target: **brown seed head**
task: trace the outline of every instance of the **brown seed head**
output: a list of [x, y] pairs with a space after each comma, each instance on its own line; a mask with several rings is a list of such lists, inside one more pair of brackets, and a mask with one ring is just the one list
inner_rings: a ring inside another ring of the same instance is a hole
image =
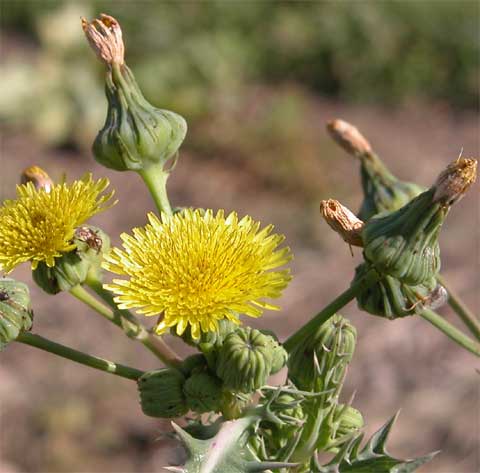
[[327, 122], [327, 130], [335, 141], [348, 153], [357, 156], [372, 152], [371, 146], [367, 139], [360, 133], [356, 127], [345, 121], [337, 119]]
[[363, 247], [363, 242], [361, 237], [361, 233], [364, 225], [364, 222], [356, 217], [350, 210], [337, 201], [332, 199], [320, 201], [320, 212], [330, 227], [342, 237], [342, 239], [350, 245]]
[[52, 180], [49, 176], [44, 170], [37, 166], [31, 166], [25, 169], [24, 169], [21, 175], [21, 184], [25, 184], [31, 181], [37, 190], [44, 189], [48, 194], [54, 184]]
[[117, 20], [110, 16], [102, 13], [100, 17], [89, 22], [84, 18], [81, 19], [83, 30], [90, 45], [101, 61], [108, 66], [115, 64], [122, 65], [124, 62], [124, 45], [122, 37], [122, 32], [119, 24]]
[[464, 158], [460, 157], [448, 165], [446, 169], [439, 175], [434, 185], [435, 193], [433, 198], [434, 202], [441, 201], [447, 205], [451, 205], [462, 198], [471, 185], [475, 182], [477, 171], [477, 160], [472, 158]]

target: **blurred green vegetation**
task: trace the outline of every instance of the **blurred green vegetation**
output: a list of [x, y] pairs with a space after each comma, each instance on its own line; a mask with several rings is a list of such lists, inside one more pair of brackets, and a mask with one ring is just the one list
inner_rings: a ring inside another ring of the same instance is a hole
[[[2, 5], [2, 37], [4, 41], [0, 88], [9, 91], [0, 98], [0, 120], [10, 125], [28, 125], [46, 144], [55, 145], [69, 143], [88, 149], [96, 132], [103, 123], [105, 110], [102, 88], [102, 68], [89, 49], [80, 29], [79, 16], [92, 17], [104, 11], [116, 17], [122, 25], [127, 45], [127, 59], [148, 99], [154, 104], [182, 113], [193, 126], [186, 145], [202, 151], [207, 143], [215, 149], [231, 148], [239, 156], [265, 151], [267, 158], [277, 153], [288, 155], [298, 147], [285, 135], [305, 132], [308, 110], [316, 95], [353, 102], [395, 105], [408, 101], [441, 102], [459, 109], [478, 108], [478, 91], [480, 44], [478, 40], [480, 5], [477, 1], [331, 1], [325, 2], [229, 1], [225, 0], [165, 2], [161, 1], [119, 2], [88, 0], [81, 2], [3, 0]], [[288, 163], [278, 172], [288, 172]]]

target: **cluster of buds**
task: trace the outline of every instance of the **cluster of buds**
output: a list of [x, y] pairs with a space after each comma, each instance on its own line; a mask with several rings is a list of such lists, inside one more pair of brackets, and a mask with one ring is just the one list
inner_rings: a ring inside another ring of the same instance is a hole
[[[248, 327], [238, 327], [228, 322], [220, 323], [220, 332], [203, 333], [198, 340], [192, 339], [188, 333], [184, 337], [197, 347], [202, 352], [186, 359], [178, 368], [170, 368], [146, 373], [138, 382], [142, 408], [145, 414], [156, 417], [178, 417], [178, 413], [190, 410], [199, 414], [207, 412], [222, 412], [227, 417], [238, 417], [248, 404], [249, 396], [265, 385], [269, 376], [279, 371], [287, 363], [287, 353], [273, 336]], [[165, 388], [156, 389], [161, 383]]]
[[354, 284], [371, 268], [375, 268], [379, 276], [377, 283], [357, 297], [359, 307], [372, 314], [392, 319], [414, 314], [418, 309], [438, 307], [447, 300], [447, 292], [436, 280], [441, 264], [438, 239], [440, 230], [452, 204], [458, 201], [476, 180], [477, 160], [459, 157], [446, 168], [429, 189], [422, 191], [418, 186], [400, 181], [389, 172], [363, 136], [351, 125], [338, 119], [327, 124], [327, 128], [333, 137], [348, 152], [361, 160], [362, 182], [364, 193], [364, 202], [358, 217], [334, 200], [322, 201], [321, 214], [329, 225], [350, 245], [362, 247], [365, 263], [357, 268]]

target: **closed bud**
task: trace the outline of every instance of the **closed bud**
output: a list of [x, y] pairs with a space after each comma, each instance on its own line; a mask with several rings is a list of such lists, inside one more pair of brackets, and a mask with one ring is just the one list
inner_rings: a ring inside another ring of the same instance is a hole
[[395, 212], [380, 214], [373, 217], [366, 223], [362, 233], [365, 260], [372, 264], [382, 275], [391, 276], [408, 285], [416, 286], [436, 276], [440, 269], [440, 250], [438, 242], [439, 232], [448, 212], [448, 208], [433, 200], [435, 189], [430, 189], [420, 195], [403, 207]]
[[340, 389], [346, 369], [353, 355], [356, 343], [356, 329], [349, 321], [337, 313], [328, 320], [313, 333], [304, 340], [300, 341], [296, 347], [290, 352], [288, 363], [288, 377], [300, 390], [316, 392], [331, 390], [332, 397]]
[[364, 196], [364, 200], [357, 216], [364, 221], [381, 212], [397, 210], [421, 193], [424, 189], [416, 184], [399, 180], [390, 172], [378, 156], [372, 149], [371, 145], [356, 127], [342, 120], [335, 120], [327, 124], [327, 129], [331, 135], [347, 152], [360, 160], [361, 166], [361, 179]]
[[216, 366], [216, 374], [223, 380], [225, 388], [244, 393], [248, 393], [252, 392], [266, 384], [266, 381], [272, 370], [272, 337], [263, 334], [258, 330], [247, 327], [242, 327], [231, 333], [226, 337], [222, 346], [219, 351]]
[[36, 268], [32, 273], [33, 278], [37, 285], [47, 293], [53, 295], [63, 291], [68, 291], [74, 287], [82, 283], [86, 280], [90, 267], [90, 263], [86, 260], [81, 258], [75, 250], [71, 252], [63, 254], [60, 258], [56, 258], [54, 267], [50, 267], [44, 262], [40, 262]]
[[287, 352], [279, 342], [274, 332], [270, 330], [263, 329], [259, 331], [269, 337], [270, 346], [271, 348], [272, 358], [271, 375], [275, 374], [281, 370], [287, 364], [288, 356]]
[[93, 152], [96, 160], [106, 167], [120, 171], [132, 170], [141, 172], [154, 165], [166, 172], [169, 167], [186, 135], [187, 127], [185, 120], [179, 115], [173, 112], [156, 108], [145, 99], [131, 71], [124, 62], [124, 48], [120, 26], [114, 18], [107, 15], [101, 15], [99, 19], [89, 22], [82, 18], [82, 24], [86, 37], [99, 58], [107, 66], [106, 83], [106, 93], [108, 104], [107, 116], [104, 126], [95, 139], [93, 146]]
[[[410, 286], [390, 276], [384, 276], [372, 286], [361, 292], [357, 297], [357, 301], [359, 308], [371, 314], [390, 319], [394, 319], [407, 316], [412, 315], [425, 308], [436, 309], [442, 305], [447, 301], [448, 295], [445, 289], [439, 284], [435, 278], [431, 278], [416, 286]], [[351, 284], [353, 284], [363, 276], [368, 270], [369, 266], [364, 263], [356, 268], [355, 277]]]
[[0, 278], [0, 351], [10, 342], [16, 339], [21, 332], [30, 330], [33, 320], [33, 314], [30, 303], [30, 293], [27, 285], [9, 278]]
[[360, 411], [356, 409], [351, 406], [347, 406], [340, 404], [336, 407], [334, 416], [335, 420], [338, 424], [338, 427], [336, 431], [336, 438], [341, 437], [349, 435], [363, 428], [364, 424], [364, 420], [362, 415]]
[[205, 371], [207, 368], [207, 363], [204, 354], [195, 354], [185, 358], [182, 362], [177, 368], [183, 373], [185, 377], [189, 377], [193, 374], [199, 372]]
[[220, 411], [221, 402], [222, 386], [221, 380], [205, 371], [192, 374], [185, 382], [183, 389], [188, 408], [197, 413], [216, 412]]
[[49, 193], [54, 184], [52, 180], [49, 176], [44, 170], [37, 166], [31, 166], [25, 169], [24, 169], [21, 175], [21, 184], [25, 184], [31, 181], [37, 190], [44, 189], [48, 193]]
[[151, 417], [172, 418], [181, 416], [187, 413], [188, 409], [183, 389], [185, 382], [185, 378], [180, 371], [172, 368], [163, 369], [147, 372], [140, 377], [137, 382], [140, 398], [141, 407], [144, 414]]

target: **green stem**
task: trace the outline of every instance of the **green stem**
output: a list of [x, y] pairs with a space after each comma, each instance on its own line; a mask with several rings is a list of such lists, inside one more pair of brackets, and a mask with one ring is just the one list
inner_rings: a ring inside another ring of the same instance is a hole
[[36, 334], [24, 332], [17, 337], [16, 341], [25, 344], [32, 346], [59, 356], [95, 369], [101, 370], [110, 373], [129, 379], [136, 380], [145, 373], [141, 371], [118, 363], [93, 356], [49, 340]]
[[448, 294], [448, 302], [450, 306], [459, 317], [474, 336], [480, 342], [480, 322], [477, 317], [473, 314], [463, 302], [459, 296], [453, 291], [445, 280], [440, 274], [437, 277], [438, 282], [447, 290]]
[[164, 213], [168, 215], [172, 215], [172, 209], [167, 194], [166, 185], [169, 173], [164, 171], [162, 167], [157, 165], [153, 165], [138, 172], [144, 181], [155, 203], [159, 213]]
[[452, 325], [441, 316], [432, 310], [425, 309], [420, 312], [421, 317], [428, 321], [451, 339], [461, 346], [479, 357], [480, 357], [480, 345], [471, 339], [462, 332]]
[[370, 269], [363, 277], [356, 282], [329, 304], [320, 312], [316, 315], [308, 322], [288, 338], [283, 345], [285, 349], [289, 352], [302, 340], [310, 334], [313, 333], [323, 324], [339, 310], [351, 301], [360, 293], [372, 286], [378, 279], [377, 273], [374, 269]]
[[120, 320], [120, 324], [115, 323], [123, 329], [127, 324], [129, 328], [135, 329], [133, 337], [138, 340], [164, 362], [167, 366], [176, 367], [181, 363], [182, 359], [160, 338], [154, 334], [150, 333], [137, 319], [132, 313], [127, 310], [119, 310], [114, 300], [112, 294], [103, 288], [103, 283], [97, 278], [89, 276], [85, 282], [112, 310], [116, 317]]

